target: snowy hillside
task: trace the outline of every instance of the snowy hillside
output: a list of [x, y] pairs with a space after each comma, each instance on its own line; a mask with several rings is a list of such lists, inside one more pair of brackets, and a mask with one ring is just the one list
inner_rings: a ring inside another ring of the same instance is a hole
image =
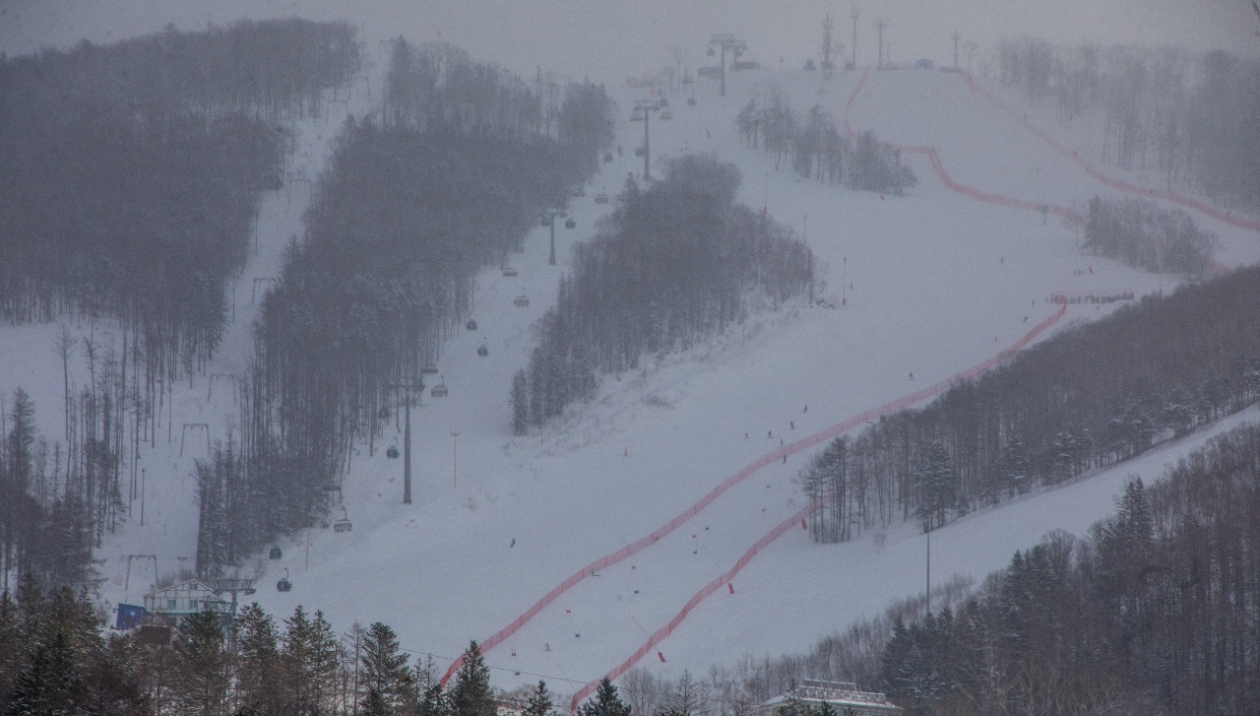
[[[574, 243], [589, 237], [610, 206], [595, 203], [597, 193], [617, 194], [629, 174], [642, 175], [642, 124], [628, 123], [629, 107], [650, 94], [618, 80], [640, 68], [597, 65], [622, 110], [616, 157], [569, 206], [578, 227], [556, 230], [559, 267], [548, 266], [548, 228], [536, 227], [513, 262], [519, 277], [489, 271], [479, 278], [472, 311], [478, 327], [451, 335], [438, 366], [449, 397], [429, 397], [412, 414], [415, 503], [402, 505], [402, 465], [384, 450], [403, 441], [398, 431], [372, 452], [363, 444], [348, 464], [342, 503], [354, 530], [340, 535], [320, 524], [282, 544], [283, 560], [259, 557], [240, 570], [262, 586], [255, 598], [268, 612], [286, 615], [298, 604], [323, 611], [337, 629], [379, 620], [392, 625], [404, 647], [446, 665], [473, 639], [486, 640], [538, 604], [542, 606], [485, 649], [495, 686], [508, 688], [545, 677], [556, 691], [574, 693], [640, 654], [669, 676], [753, 655], [803, 651], [818, 637], [923, 588], [924, 539], [911, 524], [845, 544], [815, 545], [793, 520], [804, 504], [794, 477], [814, 450], [796, 443], [966, 371], [1017, 344], [1105, 314], [1107, 306], [1050, 304], [1056, 291], [1150, 294], [1173, 289], [1175, 281], [1081, 254], [1078, 227], [1055, 216], [973, 198], [946, 185], [926, 154], [906, 154], [920, 184], [899, 197], [849, 191], [801, 179], [769, 154], [747, 147], [732, 123], [741, 106], [779, 90], [802, 112], [815, 104], [898, 145], [933, 148], [952, 181], [984, 193], [1082, 212], [1090, 196], [1119, 194], [969, 87], [962, 75], [927, 71], [817, 73], [775, 68], [729, 74], [726, 98], [709, 80], [665, 91], [674, 119], [650, 124], [653, 161], [698, 151], [738, 165], [743, 176], [741, 198], [803, 234], [823, 266], [821, 302], [769, 308], [703, 347], [650, 359], [642, 372], [604, 377], [597, 397], [528, 437], [511, 436], [509, 383], [534, 346], [531, 326], [551, 304]], [[98, 551], [105, 604], [139, 603], [156, 577], [145, 555], [154, 555], [161, 575], [192, 566], [197, 524], [193, 464], [235, 428], [231, 377], [242, 374], [252, 351], [251, 321], [290, 237], [303, 235], [302, 217], [341, 117], [369, 113], [385, 60], [378, 37], [414, 29], [382, 22], [365, 33], [372, 66], [348, 99], [327, 114], [295, 126], [298, 147], [284, 188], [265, 195], [255, 251], [233, 287], [230, 325], [222, 347], [205, 373], [178, 387], [155, 442], [130, 462], [129, 519]], [[980, 577], [1055, 528], [1078, 534], [1107, 513], [1129, 473], [1150, 479], [1207, 436], [1195, 435], [1104, 473], [969, 516], [937, 532], [932, 580], [958, 574]], [[62, 374], [53, 343], [59, 326], [0, 327], [0, 395], [22, 386], [34, 399], [40, 433], [50, 439], [62, 434]], [[515, 68], [541, 56], [515, 37], [497, 58], [493, 41], [458, 23], [474, 21], [453, 9], [445, 11], [446, 39]], [[1220, 236], [1219, 262], [1235, 266], [1260, 261], [1257, 232], [1196, 213], [1194, 219]], [[104, 321], [69, 326], [81, 336], [108, 346], [112, 327]], [[75, 9], [48, 19], [51, 42], [73, 32]], [[709, 28], [689, 16], [690, 54], [700, 59]], [[584, 64], [560, 65], [558, 53], [545, 56], [561, 74], [582, 75]], [[0, 50], [29, 51], [8, 26]], [[1213, 433], [1257, 416], [1254, 408], [1208, 430]], [[686, 511], [743, 470], [693, 517]], [[286, 594], [271, 587], [286, 570], [295, 588]], [[18, 3], [27, 31], [35, 32], [32, 7]], [[1012, 107], [1020, 100], [977, 78]], [[657, 634], [686, 610], [676, 631]], [[414, 27], [416, 39], [436, 39], [426, 28]]]

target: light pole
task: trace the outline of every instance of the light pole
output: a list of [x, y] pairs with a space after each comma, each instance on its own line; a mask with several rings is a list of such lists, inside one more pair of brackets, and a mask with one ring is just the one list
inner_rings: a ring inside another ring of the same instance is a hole
[[453, 489], [457, 489], [457, 439], [460, 433], [456, 431], [450, 433], [453, 439]]
[[720, 96], [724, 97], [726, 93], [725, 68], [725, 55], [727, 50], [731, 50], [735, 59], [746, 50], [746, 42], [735, 38], [734, 35], [727, 33], [713, 34], [710, 43], [711, 46], [716, 45], [721, 48], [720, 76], [721, 80], [720, 91]]
[[395, 382], [386, 385], [391, 389], [404, 391], [405, 420], [404, 425], [404, 489], [403, 504], [412, 504], [411, 475], [411, 423], [410, 419], [411, 405], [411, 394], [417, 392], [422, 393], [424, 386], [422, 376], [408, 380]]

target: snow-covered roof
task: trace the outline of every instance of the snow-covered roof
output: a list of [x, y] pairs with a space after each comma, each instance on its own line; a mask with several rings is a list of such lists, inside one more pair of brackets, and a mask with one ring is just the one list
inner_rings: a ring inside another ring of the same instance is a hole
[[860, 713], [900, 713], [902, 709], [889, 701], [884, 693], [859, 690], [854, 683], [817, 680], [804, 680], [801, 684], [789, 691], [762, 704], [761, 713], [766, 714], [771, 713], [779, 706], [794, 698], [803, 702], [814, 703], [829, 702], [841, 712], [845, 709], [853, 709]]

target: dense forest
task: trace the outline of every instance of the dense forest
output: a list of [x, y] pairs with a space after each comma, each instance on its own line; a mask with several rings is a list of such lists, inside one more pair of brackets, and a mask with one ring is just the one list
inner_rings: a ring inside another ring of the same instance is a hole
[[1126, 460], [1167, 439], [1180, 436], [1260, 399], [1260, 269], [1248, 268], [1207, 283], [1185, 286], [1165, 299], [1148, 298], [1121, 309], [1108, 318], [1065, 331], [1015, 356], [1009, 363], [974, 380], [954, 386], [923, 409], [893, 413], [853, 438], [841, 436], [816, 455], [802, 473], [803, 490], [816, 507], [812, 517], [812, 535], [819, 541], [844, 541], [869, 528], [917, 516], [928, 530], [975, 509], [1040, 486], [1058, 484], [1091, 470]]
[[1144, 49], [1130, 46], [1059, 48], [1039, 39], [1005, 40], [998, 48], [996, 69], [1002, 82], [1020, 87], [1032, 103], [1052, 102], [1061, 121], [1070, 125], [1088, 114], [1101, 114], [1103, 125], [1101, 144], [1094, 148], [1102, 160], [1127, 169], [1162, 171], [1168, 190], [1179, 184], [1201, 192], [1224, 205], [1260, 212], [1260, 87], [1260, 60], [1240, 58], [1220, 50], [1196, 57], [1176, 48]]
[[612, 141], [612, 104], [601, 86], [573, 83], [545, 102], [540, 90], [493, 65], [474, 62], [461, 50], [443, 45], [412, 46], [400, 38], [393, 42], [382, 110], [360, 121], [347, 120], [306, 216], [307, 235], [289, 248], [281, 275], [266, 296], [255, 332], [255, 356], [242, 403], [241, 435], [218, 446], [211, 461], [199, 467], [200, 521], [197, 571], [203, 575], [218, 574], [275, 535], [304, 527], [323, 517], [333, 501], [355, 440], [373, 441], [414, 391], [397, 385], [416, 385], [425, 368], [438, 362], [444, 336], [464, 325], [476, 272], [518, 251], [541, 210], [557, 207], [597, 168], [601, 151]]
[[[89, 583], [91, 547], [131, 514], [136, 501], [141, 445], [156, 443], [161, 421], [172, 440], [171, 392], [176, 380], [199, 371], [216, 348], [226, 319], [226, 288], [245, 261], [262, 192], [279, 187], [289, 146], [287, 130], [275, 123], [321, 110], [322, 92], [346, 84], [358, 66], [358, 47], [349, 26], [292, 20], [239, 24], [198, 33], [168, 32], [106, 47], [82, 43], [70, 52], [52, 51], [0, 61], [0, 318], [13, 323], [64, 321], [55, 349], [64, 371], [63, 435], [39, 437], [32, 430], [33, 403], [19, 390], [5, 416], [10, 420], [0, 464], [0, 532], [5, 543], [0, 568], [5, 581], [30, 573], [49, 585]], [[72, 378], [71, 364], [87, 363], [87, 380]]]
[[1127, 198], [1116, 201], [1105, 201], [1096, 195], [1090, 202], [1085, 227], [1085, 241], [1082, 248], [1131, 266], [1154, 272], [1179, 274], [1189, 279], [1203, 278], [1212, 271], [1212, 257], [1216, 247], [1216, 235], [1198, 228], [1192, 218], [1183, 211], [1163, 209], [1150, 200]]
[[905, 624], [897, 622], [882, 654], [882, 681], [890, 696], [914, 713], [1093, 713], [1248, 714], [1260, 703], [1260, 640], [1254, 627], [1260, 617], [1260, 463], [1260, 428], [1250, 426], [1225, 434], [1179, 463], [1164, 480], [1145, 489], [1140, 479], [1129, 483], [1115, 516], [1095, 526], [1089, 538], [1079, 542], [1065, 535], [1053, 535], [1037, 548], [1015, 554], [1008, 568], [990, 577], [976, 593], [957, 608]]
[[[69, 586], [45, 590], [34, 579], [25, 581], [16, 594], [0, 593], [0, 713], [14, 716], [34, 714], [107, 714], [121, 716], [219, 716], [225, 714], [280, 716], [288, 714], [363, 714], [367, 716], [495, 716], [495, 694], [477, 644], [472, 641], [449, 691], [437, 683], [440, 675], [431, 655], [410, 665], [411, 656], [388, 625], [378, 622], [366, 627], [356, 623], [339, 635], [320, 611], [310, 615], [300, 605], [281, 623], [253, 603], [234, 620], [210, 610], [182, 618], [176, 625], [152, 625], [104, 637], [90, 601]], [[554, 716], [546, 686], [542, 682], [521, 700], [536, 706], [530, 716]]]
[[776, 166], [787, 156], [801, 177], [831, 184], [840, 184], [854, 190], [894, 193], [900, 195], [904, 189], [917, 185], [917, 179], [908, 165], [902, 164], [899, 150], [880, 141], [873, 131], [868, 130], [851, 139], [839, 129], [833, 116], [822, 105], [815, 105], [803, 116], [792, 110], [788, 101], [779, 91], [770, 94], [769, 106], [759, 108], [754, 98], [737, 115], [735, 124], [748, 146], [774, 153]]
[[539, 340], [527, 368], [516, 375], [512, 390], [514, 429], [518, 435], [560, 414], [567, 404], [589, 397], [596, 387], [595, 371], [618, 372], [636, 369], [645, 355], [681, 350], [742, 320], [758, 299], [777, 304], [813, 291], [815, 262], [809, 249], [786, 228], [734, 201], [740, 178], [735, 166], [693, 154], [670, 162], [666, 178], [643, 189], [630, 179], [615, 210], [592, 239], [575, 247], [572, 274], [561, 280], [557, 305], [543, 316], [538, 327]]

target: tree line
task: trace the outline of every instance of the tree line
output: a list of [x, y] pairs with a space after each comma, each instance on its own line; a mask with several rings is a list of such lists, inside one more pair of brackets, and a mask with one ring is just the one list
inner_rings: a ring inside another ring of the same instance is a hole
[[1251, 626], [1259, 617], [1257, 573], [1260, 468], [1254, 459], [1260, 450], [1260, 429], [1252, 425], [1225, 434], [1179, 462], [1163, 480], [1146, 489], [1139, 479], [1129, 483], [1114, 516], [1095, 525], [1085, 540], [1054, 533], [1034, 549], [1016, 553], [1008, 567], [992, 576], [958, 608], [905, 623], [897, 622], [881, 656], [881, 679], [890, 696], [916, 714], [991, 713], [1195, 713], [1250, 714], [1260, 697], [1260, 641]]
[[[356, 622], [345, 633], [337, 633], [321, 612], [309, 613], [300, 605], [281, 623], [254, 603], [235, 617], [206, 610], [181, 618], [175, 626], [155, 625], [103, 635], [100, 620], [85, 592], [64, 586], [46, 589], [30, 578], [15, 592], [0, 592], [0, 713], [15, 716], [31, 714], [116, 714], [120, 716], [262, 716], [363, 714], [367, 716], [495, 716], [500, 695], [491, 688], [490, 675], [476, 642], [471, 642], [449, 691], [442, 688], [432, 654], [413, 663], [392, 628], [378, 621], [366, 627]], [[555, 716], [545, 682], [530, 691], [528, 716]]]
[[771, 93], [768, 106], [759, 108], [755, 99], [749, 101], [736, 116], [735, 124], [748, 146], [774, 153], [776, 166], [786, 157], [801, 177], [831, 184], [841, 184], [853, 190], [894, 193], [900, 195], [903, 190], [917, 185], [917, 179], [908, 165], [902, 164], [899, 150], [880, 141], [872, 130], [867, 130], [851, 140], [838, 128], [834, 116], [821, 105], [816, 105], [803, 115], [793, 111], [788, 100], [777, 89]]
[[855, 437], [841, 436], [814, 457], [800, 475], [804, 492], [814, 505], [811, 533], [820, 541], [845, 541], [864, 530], [915, 517], [930, 530], [973, 510], [1040, 486], [1055, 485], [1093, 469], [1112, 465], [1254, 403], [1260, 396], [1260, 335], [1254, 322], [1260, 308], [1260, 269], [1249, 268], [1200, 285], [1186, 285], [1165, 299], [1148, 298], [1121, 309], [1108, 318], [1062, 332], [1018, 354], [1005, 365], [974, 380], [955, 385], [923, 409], [902, 411], [882, 418]]
[[787, 229], [735, 201], [740, 177], [736, 167], [706, 157], [691, 155], [671, 161], [665, 179], [642, 189], [631, 178], [614, 211], [592, 239], [575, 247], [572, 273], [561, 280], [557, 303], [538, 323], [538, 343], [526, 368], [516, 375], [512, 389], [514, 428], [517, 435], [560, 414], [567, 404], [590, 397], [596, 386], [596, 371], [616, 373], [636, 369], [645, 355], [682, 350], [741, 321], [759, 300], [775, 305], [813, 291], [814, 259], [808, 248]]
[[611, 101], [601, 87], [587, 83], [570, 85], [555, 110], [556, 137], [537, 118], [543, 104], [532, 87], [493, 65], [474, 62], [462, 50], [442, 45], [413, 46], [395, 39], [381, 111], [360, 120], [347, 119], [306, 216], [306, 236], [289, 247], [275, 286], [265, 296], [255, 332], [255, 357], [244, 385], [239, 442], [220, 446], [212, 460], [198, 468], [201, 502], [198, 573], [216, 575], [277, 535], [307, 526], [327, 513], [356, 441], [366, 440], [369, 450], [412, 391], [395, 387], [418, 380], [441, 356], [443, 340], [469, 316], [475, 274], [486, 266], [498, 266], [517, 250], [542, 209], [563, 206], [572, 187], [586, 180], [612, 136]]
[[1021, 87], [1031, 102], [1053, 102], [1061, 121], [1070, 126], [1089, 112], [1100, 112], [1103, 125], [1101, 144], [1095, 147], [1102, 160], [1126, 169], [1162, 171], [1169, 191], [1177, 184], [1203, 192], [1217, 202], [1252, 211], [1260, 210], [1260, 145], [1255, 140], [1260, 124], [1260, 60], [1241, 58], [1224, 51], [1212, 51], [1197, 56], [1175, 48], [1147, 49], [1133, 46], [1061, 48], [1031, 37], [1002, 41], [997, 52], [997, 68], [1001, 82]]
[[1188, 214], [1179, 210], [1166, 210], [1150, 200], [1131, 198], [1104, 201], [1096, 195], [1089, 203], [1083, 248], [1093, 250], [1095, 255], [1102, 255], [1151, 272], [1179, 274], [1189, 279], [1198, 279], [1210, 274], [1212, 256], [1216, 247], [1216, 236], [1211, 232], [1199, 229]]

